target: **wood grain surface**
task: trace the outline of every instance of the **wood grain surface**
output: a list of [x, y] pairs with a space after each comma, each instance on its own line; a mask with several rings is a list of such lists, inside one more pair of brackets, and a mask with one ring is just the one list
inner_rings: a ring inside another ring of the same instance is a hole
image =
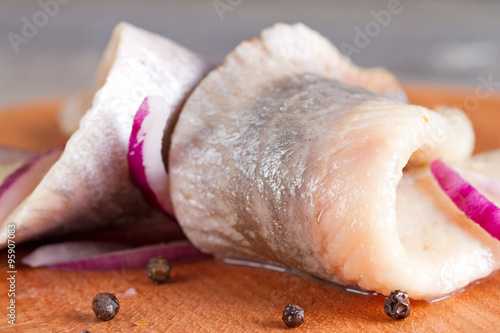
[[[294, 330], [305, 332], [498, 332], [500, 328], [500, 273], [492, 276], [447, 299], [437, 302], [411, 301], [411, 317], [401, 321], [391, 320], [383, 311], [384, 297], [355, 294], [310, 278], [263, 269], [231, 265], [211, 259], [174, 266], [171, 284], [157, 286], [150, 282], [143, 270], [99, 272], [71, 272], [28, 268], [20, 264], [21, 257], [30, 251], [32, 247], [19, 245], [16, 249], [17, 254], [16, 295], [16, 326], [7, 323], [8, 290], [6, 250], [0, 252], [0, 265], [2, 272], [0, 295], [0, 332], [79, 332], [84, 329], [93, 332], [263, 332], [288, 330], [281, 320], [282, 309], [289, 303], [299, 304], [305, 311], [305, 323]], [[0, 144], [38, 150], [63, 143], [66, 139], [58, 131], [56, 125], [56, 112], [59, 100], [55, 100], [17, 107], [0, 113]], [[478, 106], [467, 111], [474, 123], [478, 137], [476, 152], [500, 147], [500, 97], [479, 100]], [[458, 91], [412, 85], [407, 87], [411, 102], [431, 107], [437, 104], [460, 105], [473, 99], [475, 91]], [[99, 321], [92, 312], [91, 299], [98, 292], [113, 292], [119, 299], [121, 308], [117, 316], [109, 322]]]

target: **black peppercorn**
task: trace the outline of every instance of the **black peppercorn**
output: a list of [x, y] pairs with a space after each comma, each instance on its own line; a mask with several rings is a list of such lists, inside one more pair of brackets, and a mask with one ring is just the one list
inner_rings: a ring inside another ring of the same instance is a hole
[[150, 259], [147, 265], [146, 270], [147, 275], [151, 281], [152, 281], [156, 284], [162, 284], [168, 282], [170, 276], [171, 270], [171, 266], [166, 259], [162, 256], [158, 256]]
[[400, 290], [396, 290], [391, 292], [390, 296], [387, 298], [384, 304], [384, 312], [390, 317], [394, 319], [403, 319], [407, 318], [410, 314], [410, 302], [407, 293]]
[[97, 318], [107, 321], [113, 319], [118, 313], [120, 307], [118, 299], [112, 294], [108, 293], [99, 293], [95, 295], [92, 301], [92, 308]]
[[282, 319], [283, 321], [288, 327], [293, 328], [300, 326], [304, 321], [304, 310], [300, 307], [298, 305], [292, 304], [288, 304], [285, 308], [283, 312]]

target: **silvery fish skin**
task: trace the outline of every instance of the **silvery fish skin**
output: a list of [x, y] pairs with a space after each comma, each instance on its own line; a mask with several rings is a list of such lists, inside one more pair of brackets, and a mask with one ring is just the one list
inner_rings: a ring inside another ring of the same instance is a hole
[[5, 246], [7, 234], [6, 223], [16, 223], [16, 243], [51, 232], [64, 232], [98, 227], [113, 223], [118, 224], [132, 222], [156, 220], [160, 223], [167, 223], [164, 214], [153, 209], [144, 201], [140, 191], [131, 183], [127, 161], [127, 152], [134, 116], [145, 96], [161, 96], [170, 107], [165, 112], [178, 113], [186, 97], [208, 70], [209, 66], [200, 56], [167, 39], [126, 23], [121, 23], [115, 29], [101, 62], [97, 81], [101, 86], [94, 98], [92, 107], [84, 116], [77, 131], [71, 136], [62, 155], [34, 190], [3, 223], [0, 235], [0, 245]]
[[470, 122], [459, 110], [442, 109], [437, 112], [400, 101], [402, 94], [397, 81], [384, 70], [365, 71], [353, 65], [319, 34], [300, 24], [292, 26], [279, 24], [262, 32], [262, 38], [242, 43], [213, 71], [199, 84], [186, 103], [174, 131], [169, 157], [170, 190], [176, 216], [187, 237], [201, 250], [222, 258], [235, 258], [278, 263], [331, 281], [387, 294], [396, 289], [406, 290], [413, 299], [434, 298], [453, 292], [499, 268], [500, 248], [496, 241], [464, 216], [447, 198], [432, 179], [426, 164], [437, 156], [450, 163], [458, 163], [470, 157], [474, 144], [474, 136]]

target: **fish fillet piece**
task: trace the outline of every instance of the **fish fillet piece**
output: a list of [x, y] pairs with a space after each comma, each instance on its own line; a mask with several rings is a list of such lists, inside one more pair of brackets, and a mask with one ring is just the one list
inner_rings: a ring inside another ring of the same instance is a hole
[[445, 195], [429, 173], [428, 163], [437, 156], [450, 163], [458, 163], [470, 157], [474, 144], [474, 135], [470, 122], [461, 112], [451, 109], [432, 110], [404, 103], [388, 96], [387, 91], [397, 92], [398, 83], [385, 71], [365, 71], [352, 65], [323, 37], [301, 24], [293, 25], [278, 24], [262, 32], [261, 38], [242, 43], [224, 61], [201, 82], [187, 100], [173, 134], [169, 158], [170, 188], [175, 214], [188, 238], [201, 250], [219, 257], [278, 263], [334, 282], [388, 294], [395, 289], [404, 289], [415, 299], [438, 297], [450, 293], [499, 268], [500, 249], [496, 241], [464, 216]]
[[99, 69], [98, 80], [102, 85], [94, 98], [92, 107], [83, 117], [79, 128], [70, 138], [61, 157], [49, 171], [34, 190], [3, 223], [0, 236], [0, 245], [5, 246], [7, 233], [6, 223], [16, 222], [16, 243], [50, 232], [63, 232], [99, 226], [106, 224], [157, 220], [161, 223], [166, 223], [166, 217], [146, 204], [140, 192], [130, 181], [127, 160], [127, 151], [134, 115], [145, 97], [159, 95], [166, 101], [169, 107], [164, 112], [178, 113], [187, 95], [208, 70], [208, 65], [202, 58], [170, 40], [122, 22], [115, 29], [104, 55]]

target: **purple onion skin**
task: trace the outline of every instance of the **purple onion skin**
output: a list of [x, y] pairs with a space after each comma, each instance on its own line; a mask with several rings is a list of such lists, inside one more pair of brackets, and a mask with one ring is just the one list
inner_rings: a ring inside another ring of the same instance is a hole
[[0, 164], [7, 163], [12, 163], [19, 162], [24, 160], [25, 161], [30, 158], [36, 155], [37, 155], [37, 153], [32, 151], [21, 149], [5, 146], [0, 146]]
[[4, 180], [0, 185], [0, 199], [4, 193], [21, 177], [35, 166], [42, 161], [44, 157], [46, 157], [57, 151], [61, 153], [65, 149], [61, 147], [55, 147], [57, 148], [52, 148], [45, 151], [37, 155], [36, 155], [29, 159]]
[[9, 188], [17, 181], [17, 179], [30, 170], [35, 162], [35, 159], [30, 159], [30, 160], [21, 166], [6, 178], [0, 186], [0, 199], [2, 196], [7, 190]]
[[[160, 202], [158, 197], [151, 187], [146, 174], [146, 169], [144, 165], [143, 147], [145, 141], [138, 137], [144, 121], [151, 114], [149, 100], [147, 96], [140, 106], [134, 118], [133, 126], [129, 142], [127, 158], [129, 169], [129, 173], [132, 183], [140, 189], [145, 200], [153, 207], [158, 209], [163, 212], [168, 216], [175, 220], [173, 213], [164, 208]], [[148, 134], [142, 133], [143, 137]]]
[[52, 269], [87, 271], [99, 271], [129, 269], [141, 269], [145, 268], [150, 258], [161, 255], [165, 257], [170, 263], [176, 263], [203, 259], [209, 257], [197, 249], [190, 243], [186, 241], [181, 241], [168, 244], [162, 244], [111, 252], [83, 259], [46, 266]]
[[430, 167], [433, 174], [440, 186], [447, 195], [466, 216], [478, 224], [493, 237], [500, 240], [500, 208], [498, 207], [483, 195], [455, 171], [439, 159], [433, 161]]
[[[133, 127], [129, 143], [129, 146], [127, 158], [129, 167], [130, 177], [133, 184], [140, 188], [146, 201], [156, 208], [163, 210], [163, 209], [156, 196], [149, 185], [145, 171], [142, 151], [144, 141], [139, 139], [138, 137], [143, 121], [150, 113], [150, 108], [148, 100], [148, 97], [146, 97], [134, 117]], [[146, 133], [142, 134], [146, 136]]]

